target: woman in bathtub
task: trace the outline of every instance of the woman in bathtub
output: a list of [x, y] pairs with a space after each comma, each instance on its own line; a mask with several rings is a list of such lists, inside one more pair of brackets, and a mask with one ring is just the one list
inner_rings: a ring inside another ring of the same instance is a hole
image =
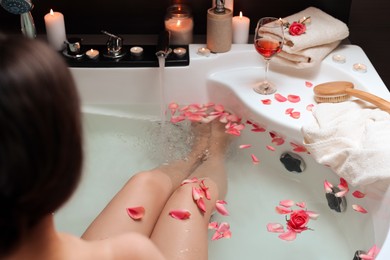
[[[197, 139], [190, 154], [185, 159], [177, 161], [134, 175], [117, 194], [90, 226], [81, 238], [56, 231], [52, 213], [65, 203], [75, 190], [81, 176], [83, 158], [82, 141], [82, 131], [79, 99], [74, 82], [66, 65], [58, 54], [39, 41], [25, 38], [0, 35], [0, 228], [0, 259], [7, 259], [165, 259], [207, 259], [207, 227], [217, 199], [225, 197], [227, 182], [224, 167], [224, 156], [228, 143], [228, 137], [220, 123], [197, 124], [192, 127]], [[181, 185], [182, 180], [195, 178], [202, 180], [203, 192], [209, 192], [210, 199], [204, 199], [204, 213], [194, 202], [192, 194], [193, 187], [200, 188], [200, 182]], [[140, 219], [131, 218], [125, 209], [140, 206], [145, 210]], [[175, 219], [173, 212], [179, 214], [187, 211], [191, 214], [188, 219]]]

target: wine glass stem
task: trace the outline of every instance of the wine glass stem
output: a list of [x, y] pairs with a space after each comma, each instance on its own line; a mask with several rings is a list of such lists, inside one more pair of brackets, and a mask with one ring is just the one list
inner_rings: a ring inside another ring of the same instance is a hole
[[264, 82], [267, 82], [268, 80], [268, 74], [270, 59], [265, 59], [265, 71], [264, 78]]

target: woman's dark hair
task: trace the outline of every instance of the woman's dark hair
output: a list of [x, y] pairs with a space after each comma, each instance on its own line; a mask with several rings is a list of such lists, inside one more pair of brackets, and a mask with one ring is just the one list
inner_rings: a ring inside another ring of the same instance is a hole
[[6, 36], [0, 34], [0, 257], [11, 253], [19, 244], [24, 235], [39, 223], [42, 218], [55, 211], [67, 200], [76, 188], [80, 178], [82, 167], [82, 131], [79, 99], [73, 78], [63, 59], [54, 51], [44, 43], [37, 40], [28, 39], [24, 37]]

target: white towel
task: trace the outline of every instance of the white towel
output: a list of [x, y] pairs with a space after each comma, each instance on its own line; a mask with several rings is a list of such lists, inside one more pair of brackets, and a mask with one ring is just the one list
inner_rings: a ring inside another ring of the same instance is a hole
[[290, 16], [283, 18], [291, 24], [295, 21], [298, 21], [304, 17], [310, 17], [311, 22], [306, 25], [306, 33], [296, 36], [289, 35], [288, 29], [285, 30], [284, 35], [286, 44], [283, 47], [282, 52], [277, 55], [274, 58], [275, 63], [300, 69], [312, 67], [319, 64], [327, 55], [339, 45], [341, 41], [349, 36], [349, 30], [346, 24], [315, 7], [310, 7], [306, 9]]
[[311, 125], [302, 127], [302, 131], [304, 138], [304, 143], [309, 152], [318, 163], [328, 166], [341, 177], [345, 178], [352, 186], [372, 184], [380, 180], [390, 180], [390, 115], [387, 113], [363, 101], [355, 100], [335, 104], [329, 103], [323, 103], [316, 106], [313, 112], [315, 122]]

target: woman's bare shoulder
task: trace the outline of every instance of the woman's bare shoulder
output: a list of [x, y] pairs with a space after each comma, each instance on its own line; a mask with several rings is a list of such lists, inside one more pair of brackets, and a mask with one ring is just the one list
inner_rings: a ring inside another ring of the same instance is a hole
[[163, 260], [165, 259], [162, 254], [152, 241], [147, 237], [137, 233], [129, 233], [110, 238], [103, 240], [90, 242], [91, 246], [96, 248], [95, 252], [100, 251], [104, 254], [107, 254], [107, 259], [119, 260], [120, 259], [145, 259]]

